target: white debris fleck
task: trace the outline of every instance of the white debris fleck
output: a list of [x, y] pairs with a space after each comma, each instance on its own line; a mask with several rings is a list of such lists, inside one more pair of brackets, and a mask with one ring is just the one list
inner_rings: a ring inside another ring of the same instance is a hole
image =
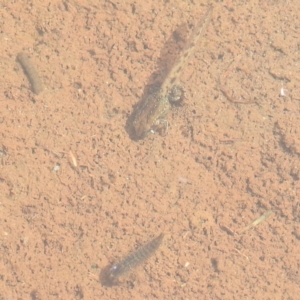
[[60, 164], [58, 163], [57, 162], [52, 171], [55, 172], [59, 171], [60, 169]]
[[280, 97], [286, 97], [287, 95], [287, 90], [282, 87], [280, 90]]

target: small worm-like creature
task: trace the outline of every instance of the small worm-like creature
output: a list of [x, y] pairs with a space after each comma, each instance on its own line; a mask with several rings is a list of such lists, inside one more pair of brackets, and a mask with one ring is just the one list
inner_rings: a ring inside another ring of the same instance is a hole
[[32, 87], [32, 91], [36, 94], [39, 94], [43, 89], [42, 81], [41, 80], [34, 66], [28, 56], [24, 53], [19, 53], [17, 56], [17, 60], [21, 65], [23, 69], [29, 80]]
[[144, 262], [151, 256], [155, 253], [155, 252], [160, 246], [164, 237], [163, 233], [145, 245], [123, 259], [123, 260], [107, 269], [105, 279], [105, 285], [110, 286], [118, 284], [118, 279], [123, 275]]

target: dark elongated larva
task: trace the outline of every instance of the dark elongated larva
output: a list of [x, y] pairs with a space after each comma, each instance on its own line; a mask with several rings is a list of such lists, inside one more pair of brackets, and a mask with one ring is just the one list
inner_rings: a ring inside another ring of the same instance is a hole
[[123, 275], [139, 265], [144, 262], [151, 256], [152, 256], [162, 243], [164, 236], [163, 232], [162, 234], [161, 234], [150, 242], [139, 249], [135, 252], [129, 255], [117, 264], [113, 265], [108, 271], [108, 276], [107, 280], [112, 284], [113, 284], [117, 283], [118, 279], [119, 278]]
[[17, 59], [18, 61], [21, 65], [23, 69], [29, 80], [32, 87], [32, 91], [36, 94], [39, 94], [43, 89], [42, 81], [41, 80], [34, 66], [31, 61], [26, 54], [22, 53], [20, 53], [17, 55]]

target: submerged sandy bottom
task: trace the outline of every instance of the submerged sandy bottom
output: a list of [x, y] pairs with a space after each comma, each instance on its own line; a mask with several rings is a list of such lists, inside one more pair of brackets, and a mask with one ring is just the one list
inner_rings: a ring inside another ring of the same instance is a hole
[[[5, 1], [0, 6], [0, 177], [0, 299], [273, 299], [296, 299], [300, 291], [300, 203], [300, 138], [299, 17], [300, 5], [298, 1], [227, 1], [215, 3], [212, 20], [181, 78], [187, 96], [181, 107], [174, 107], [167, 117], [169, 125], [167, 135], [152, 134], [142, 141], [133, 141], [127, 127], [128, 118], [151, 81], [170, 65], [178, 50], [184, 46], [184, 38], [207, 9], [207, 1], [77, 1]], [[165, 236], [163, 243], [150, 259], [121, 278], [118, 286], [102, 286], [100, 275], [103, 270], [150, 241], [163, 232]], [[16, 58], [21, 51], [29, 56], [43, 83], [44, 89], [38, 96], [32, 93], [30, 84]], [[254, 228], [243, 229], [270, 209], [273, 213]]]

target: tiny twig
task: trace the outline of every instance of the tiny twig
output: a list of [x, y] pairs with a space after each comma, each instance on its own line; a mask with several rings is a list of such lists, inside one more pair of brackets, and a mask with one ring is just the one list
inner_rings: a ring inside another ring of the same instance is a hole
[[240, 234], [256, 226], [262, 222], [263, 222], [274, 212], [271, 210], [266, 211], [263, 215], [262, 215], [258, 218], [256, 219], [243, 229], [240, 233]]

